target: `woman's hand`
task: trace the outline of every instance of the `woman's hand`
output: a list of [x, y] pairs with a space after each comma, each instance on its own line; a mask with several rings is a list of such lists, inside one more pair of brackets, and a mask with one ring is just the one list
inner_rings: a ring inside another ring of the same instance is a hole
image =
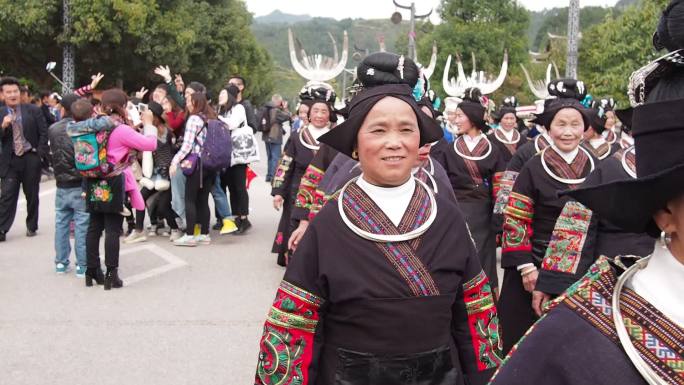
[[169, 173], [170, 177], [174, 177], [177, 172], [177, 165], [172, 163], [169, 168]]
[[147, 109], [142, 114], [141, 118], [143, 125], [153, 125], [153, 120], [154, 116], [151, 110]]
[[550, 295], [540, 291], [534, 290], [532, 293], [532, 307], [538, 317], [542, 315], [542, 311], [543, 305], [547, 302], [551, 300], [551, 296]]
[[135, 97], [140, 100], [142, 101], [144, 97], [149, 91], [149, 90], [144, 87], [141, 87], [141, 89], [135, 93]]
[[523, 285], [525, 290], [531, 293], [534, 291], [538, 277], [539, 273], [536, 267], [532, 267], [524, 269], [521, 272]]
[[297, 248], [299, 242], [303, 236], [309, 225], [309, 221], [303, 220], [299, 222], [299, 226], [294, 230], [290, 236], [288, 243], [288, 248], [293, 251]]
[[278, 211], [282, 208], [284, 201], [283, 197], [280, 195], [275, 195], [273, 199], [273, 207]]
[[90, 85], [91, 89], [95, 89], [104, 76], [102, 73], [97, 73], [96, 75], [92, 75], [91, 77], [91, 81]]
[[158, 75], [163, 78], [166, 83], [170, 82], [172, 80], [171, 76], [171, 72], [168, 66], [157, 66], [159, 67], [155, 68], [154, 73]]

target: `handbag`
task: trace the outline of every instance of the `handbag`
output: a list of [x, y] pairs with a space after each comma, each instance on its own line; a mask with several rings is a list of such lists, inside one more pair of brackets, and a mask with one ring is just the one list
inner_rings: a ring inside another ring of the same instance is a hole
[[99, 179], [91, 178], [86, 178], [86, 207], [88, 212], [103, 213], [119, 213], [123, 210], [125, 198], [125, 177], [123, 173], [112, 177]]
[[197, 142], [197, 138], [206, 126], [206, 122], [205, 125], [198, 131], [192, 144], [190, 153], [180, 162], [179, 166], [185, 176], [190, 176], [197, 170], [198, 164], [201, 168], [201, 159], [200, 155], [202, 146], [200, 146], [200, 153], [194, 153], [192, 152]]
[[231, 165], [238, 165], [247, 164], [259, 161], [260, 158], [259, 153], [258, 144], [252, 128], [247, 125], [243, 122], [239, 127], [231, 131], [232, 152], [231, 155]]

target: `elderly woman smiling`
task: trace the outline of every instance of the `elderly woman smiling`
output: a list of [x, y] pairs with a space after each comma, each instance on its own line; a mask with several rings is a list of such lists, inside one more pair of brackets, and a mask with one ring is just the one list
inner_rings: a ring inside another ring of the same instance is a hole
[[411, 175], [421, 146], [435, 141], [443, 135], [438, 124], [421, 111], [411, 94], [419, 70], [410, 59], [390, 53], [378, 53], [366, 57], [357, 70], [365, 88], [351, 102], [349, 119], [322, 137], [321, 141], [360, 162], [363, 174], [344, 185], [336, 197], [327, 203], [308, 228], [288, 266], [267, 319], [262, 336], [256, 379], [256, 384], [326, 384], [411, 383], [454, 384], [466, 377], [470, 383], [486, 383], [500, 361], [498, 320], [487, 278], [481, 267], [461, 213], [450, 199], [437, 194]]

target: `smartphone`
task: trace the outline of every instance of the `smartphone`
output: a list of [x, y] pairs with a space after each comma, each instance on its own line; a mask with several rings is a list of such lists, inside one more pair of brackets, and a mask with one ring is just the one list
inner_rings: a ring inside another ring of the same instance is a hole
[[141, 113], [142, 113], [148, 110], [148, 105], [143, 103], [138, 103], [137, 106], [138, 111]]

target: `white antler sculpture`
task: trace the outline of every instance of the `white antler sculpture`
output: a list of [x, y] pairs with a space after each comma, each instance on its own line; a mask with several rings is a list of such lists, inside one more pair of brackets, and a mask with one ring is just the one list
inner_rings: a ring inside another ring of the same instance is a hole
[[478, 87], [483, 95], [491, 94], [502, 86], [507, 74], [508, 66], [508, 53], [504, 50], [504, 56], [501, 68], [497, 77], [494, 80], [483, 71], [476, 71], [476, 62], [474, 54], [472, 56], [473, 64], [473, 68], [470, 76], [465, 75], [460, 55], [456, 54], [458, 77], [449, 79], [449, 72], [451, 65], [452, 56], [449, 55], [446, 62], [443, 75], [443, 87], [445, 92], [451, 96], [462, 97], [467, 88]]
[[337, 61], [338, 56], [337, 47], [335, 40], [330, 33], [329, 35], [333, 42], [334, 58], [327, 57], [320, 54], [306, 55], [303, 46], [300, 50], [303, 56], [301, 63], [298, 57], [295, 49], [294, 38], [291, 29], [288, 29], [288, 37], [290, 56], [293, 67], [298, 74], [308, 80], [323, 82], [336, 78], [344, 69], [348, 58], [348, 36], [346, 31], [344, 32], [342, 57]]

